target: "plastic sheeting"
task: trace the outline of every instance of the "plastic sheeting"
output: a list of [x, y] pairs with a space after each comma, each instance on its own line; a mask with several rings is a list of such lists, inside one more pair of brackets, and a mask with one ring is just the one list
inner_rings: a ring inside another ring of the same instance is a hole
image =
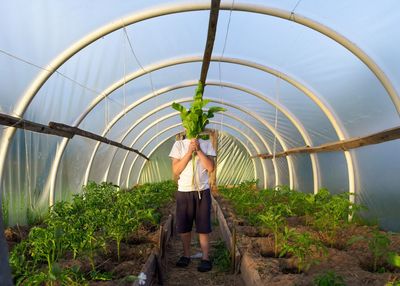
[[[217, 185], [233, 185], [238, 184], [244, 181], [252, 180], [256, 179], [255, 176], [253, 163], [245, 147], [236, 139], [225, 133], [219, 133], [218, 140], [217, 161], [217, 172], [216, 176], [217, 180]], [[176, 139], [172, 138], [164, 142], [152, 155], [149, 162], [146, 163], [140, 176], [139, 183], [156, 182], [164, 180], [172, 179], [172, 173], [171, 160], [168, 155]]]
[[[199, 76], [207, 31], [210, 0], [92, 1], [18, 1], [3, 1], [0, 16], [0, 112], [45, 124], [51, 121], [66, 123], [107, 137], [142, 151], [153, 158], [150, 164], [135, 154], [76, 136], [71, 140], [4, 127], [0, 131], [0, 183], [2, 187], [2, 202], [8, 213], [8, 223], [25, 222], [30, 219], [32, 211], [44, 208], [54, 201], [71, 198], [88, 180], [111, 181], [127, 187], [140, 182], [167, 178], [168, 159], [162, 158], [172, 137], [180, 130], [178, 117], [170, 106], [174, 100], [188, 106]], [[238, 162], [237, 168], [218, 171], [220, 183], [232, 184], [245, 179], [259, 179], [260, 187], [273, 187], [278, 184], [285, 184], [304, 192], [313, 192], [317, 188], [326, 187], [334, 193], [355, 189], [356, 198], [371, 209], [365, 216], [378, 219], [383, 227], [394, 230], [400, 229], [396, 219], [400, 214], [396, 204], [400, 199], [399, 187], [398, 140], [351, 151], [346, 158], [343, 152], [318, 153], [314, 162], [307, 153], [271, 160], [249, 159], [250, 154], [279, 152], [288, 149], [307, 145], [314, 146], [342, 139], [366, 135], [399, 125], [400, 58], [397, 47], [400, 42], [399, 15], [400, 2], [396, 0], [376, 1], [244, 0], [239, 1], [222, 1], [215, 43], [204, 96], [213, 100], [211, 104], [228, 108], [226, 114], [216, 116], [210, 127], [221, 131], [224, 149], [219, 150], [223, 159], [221, 166]], [[157, 16], [129, 24], [128, 20], [146, 14]], [[267, 15], [279, 11], [288, 12], [288, 19]], [[162, 15], [169, 9], [188, 11]], [[307, 18], [313, 29], [299, 23]], [[332, 31], [330, 38], [317, 30]], [[105, 32], [112, 25], [119, 26], [116, 30]], [[250, 10], [246, 12], [239, 7], [246, 7]]]

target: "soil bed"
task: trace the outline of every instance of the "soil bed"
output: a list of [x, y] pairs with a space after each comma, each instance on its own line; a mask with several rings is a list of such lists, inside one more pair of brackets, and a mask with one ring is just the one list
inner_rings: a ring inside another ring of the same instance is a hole
[[[274, 258], [274, 240], [273, 235], [264, 229], [248, 225], [244, 219], [236, 216], [231, 203], [220, 195], [215, 197], [221, 207], [230, 229], [236, 228], [237, 234], [237, 243], [241, 254], [246, 256], [246, 263], [251, 264], [252, 271], [256, 271], [255, 276], [259, 276], [260, 281], [252, 282], [261, 285], [314, 285], [314, 278], [331, 270], [343, 277], [345, 285], [353, 286], [364, 285], [398, 285], [387, 283], [400, 281], [400, 270], [394, 268], [383, 261], [379, 261], [377, 266], [378, 272], [372, 272], [373, 266], [373, 257], [366, 241], [359, 241], [349, 245], [348, 243], [352, 237], [357, 236], [369, 237], [376, 227], [356, 225], [352, 224], [345, 228], [340, 229], [333, 244], [327, 242], [323, 234], [305, 225], [305, 219], [296, 217], [287, 219], [288, 226], [300, 233], [307, 232], [324, 242], [326, 249], [326, 255], [315, 253], [312, 258], [313, 262], [309, 268], [298, 273], [296, 258], [289, 255], [282, 257]], [[400, 249], [400, 238], [398, 234], [392, 234], [390, 238], [390, 250], [399, 253]]]

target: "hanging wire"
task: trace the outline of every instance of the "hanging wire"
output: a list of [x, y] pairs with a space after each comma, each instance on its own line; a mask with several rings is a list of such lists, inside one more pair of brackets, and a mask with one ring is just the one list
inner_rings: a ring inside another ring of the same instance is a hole
[[298, 6], [302, 0], [298, 0], [298, 1], [294, 7], [291, 12], [290, 18], [288, 19], [295, 21], [295, 11]]
[[[52, 71], [29, 61], [21, 58], [5, 51], [0, 49], [0, 53], [2, 53], [12, 58], [29, 65], [37, 68], [52, 74]], [[89, 91], [92, 93], [96, 94], [100, 94], [100, 92], [77, 81], [57, 70], [56, 69], [53, 73], [57, 74], [61, 76], [84, 89]], [[121, 104], [111, 99], [110, 100], [119, 105], [121, 105]]]
[[125, 120], [126, 110], [126, 41], [123, 40], [123, 104], [124, 118]]
[[[130, 48], [131, 51], [136, 61], [136, 62], [144, 73], [148, 74], [151, 88], [153, 95], [155, 98], [156, 102], [156, 106], [158, 106], [158, 97], [154, 87], [154, 85], [152, 77], [152, 73], [147, 71], [140, 62], [135, 52], [131, 41], [127, 31], [124, 22], [123, 24], [123, 30], [128, 41]], [[159, 134], [159, 124], [157, 121], [156, 128], [156, 134]], [[157, 143], [159, 142], [159, 138], [157, 135]]]
[[[275, 96], [277, 104], [276, 103], [275, 110], [275, 117], [274, 128], [277, 133], [278, 125], [278, 109], [280, 93], [280, 88], [281, 78], [279, 75], [276, 80], [275, 91]], [[289, 19], [295, 21], [295, 11], [298, 6], [302, 0], [298, 0], [296, 4], [293, 9], [292, 8], [291, 14]], [[276, 150], [276, 142], [277, 138], [275, 134], [274, 136], [273, 149], [273, 155], [272, 160], [276, 159], [275, 158]], [[286, 66], [287, 62], [287, 57], [285, 62], [281, 65], [282, 67]], [[294, 41], [294, 43], [297, 42], [297, 37]]]
[[[223, 58], [225, 52], [228, 36], [230, 27], [231, 17], [234, 5], [235, 0], [232, 0], [232, 4], [230, 9], [225, 37], [222, 51], [221, 55], [220, 60], [218, 63], [219, 80], [220, 84], [220, 88], [223, 89], [222, 82], [222, 75], [221, 62]], [[223, 132], [224, 113], [221, 114], [220, 127], [220, 131]], [[222, 93], [220, 93], [220, 101], [223, 106], [224, 103], [222, 96]]]

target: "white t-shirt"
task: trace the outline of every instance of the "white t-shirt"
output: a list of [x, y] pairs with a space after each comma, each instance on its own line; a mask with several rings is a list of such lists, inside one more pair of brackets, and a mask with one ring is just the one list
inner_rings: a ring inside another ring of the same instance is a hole
[[[195, 156], [195, 172], [196, 174], [193, 185], [193, 165], [192, 160], [189, 161], [185, 168], [180, 175], [178, 182], [178, 191], [185, 192], [195, 191], [200, 190], [204, 190], [209, 188], [209, 178], [207, 170], [202, 166], [197, 156]], [[188, 151], [191, 139], [183, 139], [175, 142], [169, 155], [169, 157], [179, 159], [183, 158]], [[209, 140], [205, 140], [199, 139], [200, 148], [206, 156], [216, 156], [216, 153]]]

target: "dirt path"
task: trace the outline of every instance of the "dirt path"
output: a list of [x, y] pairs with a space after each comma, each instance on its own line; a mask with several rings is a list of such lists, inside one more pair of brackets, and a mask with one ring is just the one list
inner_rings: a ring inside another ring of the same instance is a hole
[[[245, 285], [241, 279], [240, 275], [232, 275], [229, 269], [228, 272], [221, 272], [214, 266], [210, 272], [202, 273], [197, 271], [197, 267], [200, 259], [192, 259], [190, 265], [186, 268], [179, 268], [174, 265], [184, 251], [180, 239], [176, 234], [171, 239], [167, 249], [167, 269], [165, 275], [165, 286], [176, 285], [186, 285], [195, 286], [210, 285], [215, 286], [220, 285], [241, 286]], [[215, 247], [221, 240], [220, 230], [218, 225], [213, 218], [213, 231], [210, 236], [210, 252], [211, 258], [215, 251]], [[194, 231], [192, 234], [192, 255], [201, 252], [198, 241], [198, 236]]]

